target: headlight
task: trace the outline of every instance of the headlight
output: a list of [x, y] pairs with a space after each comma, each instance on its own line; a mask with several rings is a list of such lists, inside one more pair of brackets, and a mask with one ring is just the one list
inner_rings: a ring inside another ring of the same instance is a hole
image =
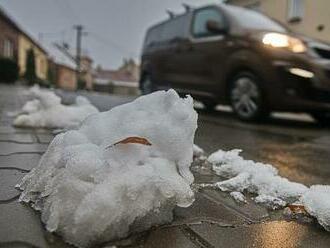
[[307, 48], [306, 47], [302, 41], [296, 38], [291, 37], [287, 35], [278, 33], [267, 33], [263, 35], [262, 40], [263, 44], [274, 48], [285, 48], [295, 53], [301, 53], [306, 52]]

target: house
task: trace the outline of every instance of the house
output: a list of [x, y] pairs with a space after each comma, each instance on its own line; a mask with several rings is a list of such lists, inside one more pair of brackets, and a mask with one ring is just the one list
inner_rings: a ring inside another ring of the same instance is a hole
[[0, 36], [0, 57], [3, 57], [11, 59], [17, 62], [18, 56], [18, 44], [19, 28], [6, 13], [1, 7], [0, 10], [0, 31], [1, 29]]
[[[20, 27], [8, 13], [0, 7], [0, 57], [4, 57], [12, 59], [17, 63], [19, 70], [19, 75], [23, 77], [27, 68], [27, 59], [28, 53], [31, 49], [34, 51], [35, 59], [35, 70], [37, 78], [46, 81], [52, 81], [58, 87], [69, 90], [76, 90], [78, 87], [77, 79], [76, 59], [67, 48], [56, 44], [41, 44]], [[80, 77], [86, 84], [85, 88], [91, 90], [93, 89], [93, 71], [92, 66], [93, 60], [85, 55], [81, 57], [81, 68]]]
[[328, 42], [330, 42], [330, 20], [329, 15], [330, 5], [330, 1], [326, 0], [227, 0], [226, 3], [245, 7], [260, 11], [277, 20], [287, 25], [290, 29], [308, 36]]
[[116, 70], [106, 70], [99, 66], [96, 69], [94, 73], [94, 90], [117, 94], [130, 95], [134, 95], [138, 94], [139, 70], [140, 72], [139, 66], [131, 59], [127, 59], [129, 60], [124, 60], [123, 65]]
[[19, 72], [20, 76], [23, 76], [26, 70], [26, 64], [27, 52], [31, 49], [33, 49], [35, 54], [36, 74], [38, 78], [43, 80], [47, 80], [48, 62], [48, 56], [47, 51], [38, 44], [27, 32], [23, 30], [5, 10], [0, 7], [0, 56], [10, 58], [17, 62], [19, 68]]
[[22, 31], [19, 33], [18, 42], [18, 63], [20, 75], [22, 76], [25, 74], [27, 63], [26, 65], [28, 52], [31, 48], [34, 51], [35, 57], [36, 74], [37, 78], [47, 81], [48, 63], [48, 54], [46, 50], [42, 47], [30, 36], [26, 33]]
[[49, 44], [44, 43], [43, 45], [49, 53], [49, 69], [53, 76], [52, 80], [55, 85], [60, 88], [67, 90], [77, 90], [77, 80], [76, 63], [68, 56], [64, 53], [59, 45], [55, 43]]

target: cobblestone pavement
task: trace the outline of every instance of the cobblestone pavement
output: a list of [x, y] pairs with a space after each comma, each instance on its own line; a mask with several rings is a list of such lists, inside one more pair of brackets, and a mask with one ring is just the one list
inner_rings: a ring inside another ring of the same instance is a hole
[[[330, 235], [315, 223], [309, 224], [301, 224], [294, 222], [288, 222], [283, 219], [281, 212], [270, 212], [266, 209], [248, 200], [248, 204], [238, 205], [224, 193], [211, 190], [200, 190], [196, 195], [196, 201], [189, 209], [176, 208], [175, 213], [175, 220], [171, 225], [158, 227], [141, 234], [133, 235], [128, 239], [118, 242], [104, 245], [99, 247], [111, 247], [112, 245], [132, 247], [186, 248], [200, 247], [204, 248], [221, 247], [330, 247]], [[19, 109], [25, 101], [24, 88], [0, 85], [0, 247], [35, 247], [39, 248], [70, 247], [62, 241], [60, 237], [46, 232], [40, 220], [39, 214], [26, 205], [22, 204], [17, 201], [20, 192], [14, 187], [24, 175], [37, 165], [42, 155], [53, 138], [52, 132], [48, 130], [16, 129], [11, 126], [13, 117], [6, 114]], [[214, 176], [196, 174], [196, 182], [209, 182], [219, 179]]]

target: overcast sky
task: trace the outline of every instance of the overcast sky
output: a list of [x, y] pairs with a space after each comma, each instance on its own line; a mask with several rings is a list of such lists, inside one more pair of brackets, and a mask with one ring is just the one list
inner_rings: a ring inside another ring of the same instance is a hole
[[115, 68], [120, 65], [124, 57], [132, 57], [139, 60], [140, 51], [145, 33], [146, 29], [151, 25], [166, 18], [166, 8], [179, 13], [183, 11], [182, 2], [196, 6], [209, 3], [220, 2], [220, 0], [0, 0], [0, 5], [27, 31], [36, 39], [42, 38], [42, 42], [68, 42], [73, 48], [75, 45], [75, 33], [73, 29], [73, 25], [80, 24], [84, 25], [88, 34], [83, 40], [83, 47], [94, 60], [95, 64], [100, 64], [107, 68]]

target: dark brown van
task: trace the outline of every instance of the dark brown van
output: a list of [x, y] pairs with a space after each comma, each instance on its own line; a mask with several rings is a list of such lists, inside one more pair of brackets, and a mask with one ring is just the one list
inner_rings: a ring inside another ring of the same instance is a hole
[[187, 11], [186, 13], [174, 17], [150, 28], [147, 33], [143, 48], [140, 87], [144, 95], [156, 90], [173, 88], [183, 94], [189, 94], [202, 101], [207, 108], [212, 109], [219, 103], [224, 104], [230, 104], [238, 117], [244, 120], [254, 120], [266, 116], [271, 110], [282, 111], [308, 112], [321, 121], [330, 121], [330, 45], [292, 32], [282, 25], [261, 13], [251, 10], [224, 4], [220, 4]]

